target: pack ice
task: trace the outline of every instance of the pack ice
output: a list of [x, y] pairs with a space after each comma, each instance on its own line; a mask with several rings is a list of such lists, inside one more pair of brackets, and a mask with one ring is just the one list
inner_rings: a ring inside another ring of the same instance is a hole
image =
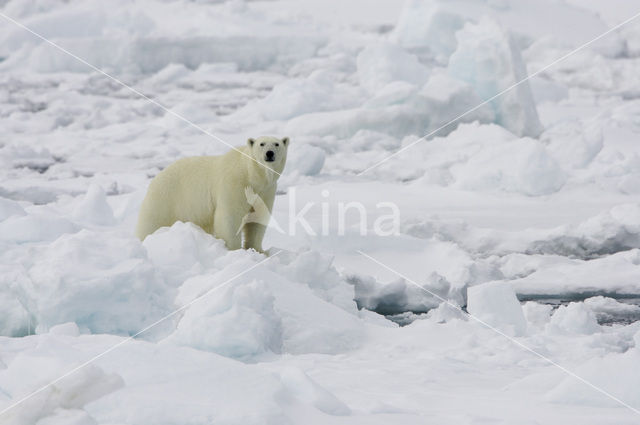
[[[296, 1], [0, 0], [0, 316], [0, 423], [15, 425], [100, 425], [477, 424], [637, 423], [640, 332], [640, 100], [640, 33], [634, 20], [587, 45], [583, 45], [637, 13], [640, 1], [516, 0]], [[149, 180], [178, 157], [221, 154], [251, 138], [265, 134], [291, 137], [287, 166], [279, 183], [272, 221], [264, 242], [272, 255], [226, 250], [223, 243], [190, 223], [175, 223], [138, 242], [132, 232]], [[6, 19], [10, 17], [122, 82], [117, 82]], [[399, 212], [397, 232], [376, 233], [376, 221], [393, 210]]]

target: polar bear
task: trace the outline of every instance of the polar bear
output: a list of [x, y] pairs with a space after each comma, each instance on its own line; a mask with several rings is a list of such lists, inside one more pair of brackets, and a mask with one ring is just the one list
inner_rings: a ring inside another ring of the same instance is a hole
[[290, 138], [262, 137], [248, 139], [246, 146], [236, 148], [221, 156], [205, 156], [180, 159], [159, 173], [151, 182], [141, 207], [136, 230], [137, 237], [141, 240], [161, 227], [170, 226], [177, 221], [192, 222], [214, 236], [224, 240], [228, 249], [251, 248], [263, 253], [262, 242], [268, 220], [246, 220], [255, 210], [253, 206], [257, 199], [265, 204], [270, 215], [274, 203], [277, 180], [284, 168]]

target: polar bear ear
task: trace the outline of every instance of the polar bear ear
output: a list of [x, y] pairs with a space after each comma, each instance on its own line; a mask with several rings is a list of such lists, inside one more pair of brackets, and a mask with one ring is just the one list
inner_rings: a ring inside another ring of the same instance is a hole
[[247, 141], [247, 145], [251, 147], [254, 145], [255, 141], [255, 139], [251, 138], [250, 137]]
[[286, 147], [289, 142], [289, 137], [284, 137], [282, 140], [283, 143]]

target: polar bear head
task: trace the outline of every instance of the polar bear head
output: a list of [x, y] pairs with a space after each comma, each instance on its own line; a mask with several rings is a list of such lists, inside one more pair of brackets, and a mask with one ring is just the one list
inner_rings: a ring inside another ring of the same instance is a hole
[[266, 136], [262, 136], [257, 138], [249, 138], [247, 144], [252, 157], [259, 163], [279, 173], [283, 171], [286, 160], [289, 142], [289, 138], [287, 137], [281, 139], [274, 137]]

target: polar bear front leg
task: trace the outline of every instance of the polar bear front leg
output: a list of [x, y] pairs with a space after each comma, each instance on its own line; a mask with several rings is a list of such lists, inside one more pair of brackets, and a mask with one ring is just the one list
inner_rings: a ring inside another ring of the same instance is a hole
[[266, 231], [266, 227], [269, 223], [274, 202], [275, 196], [275, 186], [264, 192], [262, 197], [258, 196], [250, 202], [252, 206], [253, 213], [251, 215], [252, 220], [248, 221], [244, 227], [244, 249], [253, 249], [263, 254], [262, 242]]
[[238, 217], [237, 211], [223, 207], [220, 207], [215, 210], [214, 217], [213, 231], [215, 237], [224, 240], [226, 245], [229, 250], [241, 249], [242, 239], [241, 232], [237, 232], [242, 224], [242, 217]]
[[266, 230], [266, 226], [258, 223], [247, 223], [244, 227], [244, 233], [245, 237], [244, 242], [244, 249], [253, 249], [258, 252], [263, 253], [262, 243]]

